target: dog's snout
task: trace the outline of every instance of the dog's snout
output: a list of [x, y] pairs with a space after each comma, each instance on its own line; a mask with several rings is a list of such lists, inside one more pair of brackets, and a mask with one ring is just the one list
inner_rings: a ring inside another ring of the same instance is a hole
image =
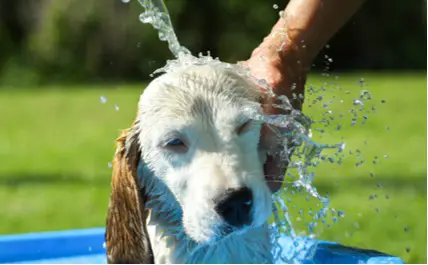
[[252, 193], [250, 189], [245, 187], [246, 188], [234, 189], [229, 189], [224, 193], [214, 200], [216, 212], [230, 225], [235, 227], [239, 227], [251, 223], [251, 216], [250, 214], [253, 203], [253, 197]]

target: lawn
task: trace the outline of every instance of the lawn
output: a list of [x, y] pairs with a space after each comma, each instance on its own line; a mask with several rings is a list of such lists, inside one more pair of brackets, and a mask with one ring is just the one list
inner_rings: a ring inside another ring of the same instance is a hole
[[[308, 83], [319, 89], [325, 87], [324, 98], [321, 103], [311, 104], [312, 100], [321, 95], [308, 95], [305, 108], [306, 114], [319, 121], [326, 109], [322, 106], [331, 99], [330, 109], [336, 117], [328, 128], [316, 123], [315, 128], [325, 129], [325, 134], [314, 130], [314, 139], [321, 143], [347, 142], [343, 165], [323, 163], [316, 169], [315, 185], [322, 195], [328, 194], [331, 200], [331, 207], [345, 211], [345, 217], [334, 222], [331, 218], [317, 228], [321, 238], [340, 242], [345, 244], [378, 250], [399, 256], [409, 263], [426, 263], [426, 221], [426, 74], [395, 74], [340, 74], [338, 79], [331, 77], [312, 76]], [[104, 225], [110, 189], [110, 171], [109, 164], [114, 151], [114, 140], [120, 130], [129, 126], [135, 117], [136, 105], [144, 85], [112, 85], [108, 86], [88, 86], [33, 88], [16, 90], [7, 88], [0, 90], [0, 206], [0, 234], [94, 227]], [[361, 125], [362, 117], [361, 113], [356, 125], [351, 126], [350, 110], [354, 108], [353, 99], [359, 97], [361, 89], [369, 89], [373, 98], [364, 105], [369, 111], [366, 125]], [[296, 230], [300, 231], [308, 218], [307, 211], [301, 216], [292, 210]], [[296, 208], [303, 208], [312, 201], [299, 204]], [[341, 130], [336, 130], [338, 122], [344, 123]], [[361, 160], [365, 160], [361, 166], [354, 165]], [[293, 205], [298, 204], [303, 200], [295, 199]], [[101, 96], [108, 100], [102, 104]], [[374, 105], [377, 113], [370, 111]], [[357, 159], [357, 149], [361, 152]], [[363, 76], [364, 83], [359, 82]]]

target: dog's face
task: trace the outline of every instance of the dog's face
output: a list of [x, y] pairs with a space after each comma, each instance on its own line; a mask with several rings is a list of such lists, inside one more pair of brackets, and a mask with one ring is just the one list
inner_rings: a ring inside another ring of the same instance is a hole
[[265, 223], [271, 212], [271, 194], [266, 184], [263, 171], [263, 165], [265, 161], [265, 153], [260, 147], [259, 143], [261, 127], [261, 121], [253, 119], [248, 109], [261, 113], [258, 88], [253, 83], [237, 74], [232, 70], [223, 67], [203, 66], [193, 66], [178, 72], [164, 75], [156, 79], [147, 87], [140, 100], [138, 117], [139, 121], [139, 139], [143, 161], [164, 184], [175, 197], [183, 214], [183, 224], [186, 234], [195, 241], [202, 244], [214, 242], [232, 233], [243, 231], [250, 226], [259, 226]]

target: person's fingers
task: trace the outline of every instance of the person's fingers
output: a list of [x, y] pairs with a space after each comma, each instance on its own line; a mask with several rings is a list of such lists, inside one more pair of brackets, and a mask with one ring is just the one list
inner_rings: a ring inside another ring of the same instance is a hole
[[276, 134], [273, 130], [277, 129], [270, 125], [264, 124], [262, 125], [260, 143], [262, 148], [268, 153], [267, 159], [264, 165], [264, 171], [266, 182], [268, 186], [273, 193], [277, 191], [281, 188], [283, 179], [282, 175], [285, 171], [285, 169], [281, 163], [281, 157], [278, 155], [282, 147], [278, 138]]
[[[252, 56], [249, 60], [240, 62], [238, 63], [248, 68], [253, 77], [263, 81], [264, 84], [259, 84], [261, 95], [260, 101], [265, 115], [287, 114], [288, 111], [274, 106], [281, 103], [272, 92], [279, 93], [280, 95], [284, 94], [290, 98], [292, 83], [290, 83], [291, 79], [288, 71], [283, 71], [276, 65], [271, 62], [267, 63], [262, 61], [257, 56]], [[283, 176], [286, 170], [287, 164], [284, 164], [284, 160], [279, 155], [279, 151], [285, 147], [281, 147], [277, 135], [271, 129], [281, 129], [279, 128], [274, 128], [270, 125], [264, 124], [262, 128], [260, 141], [264, 149], [270, 151], [264, 166], [264, 171], [266, 182], [271, 191], [274, 192], [278, 191], [282, 187]], [[294, 107], [299, 106], [296, 102], [291, 101]], [[273, 92], [269, 90], [273, 88]]]

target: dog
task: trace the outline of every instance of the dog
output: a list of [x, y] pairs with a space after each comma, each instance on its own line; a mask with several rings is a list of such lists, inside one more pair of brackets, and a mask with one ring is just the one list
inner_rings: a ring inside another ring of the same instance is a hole
[[262, 93], [257, 83], [237, 70], [237, 66], [229, 66], [221, 64], [188, 65], [174, 72], [166, 73], [153, 80], [142, 93], [138, 106], [137, 117], [131, 128], [124, 131], [117, 140], [117, 149], [114, 157], [110, 199], [107, 216], [106, 237], [107, 258], [109, 263], [272, 263], [270, 232], [267, 222], [272, 210], [272, 193], [268, 187], [263, 170], [269, 147], [261, 139], [262, 120], [253, 117], [263, 114], [260, 102]]

